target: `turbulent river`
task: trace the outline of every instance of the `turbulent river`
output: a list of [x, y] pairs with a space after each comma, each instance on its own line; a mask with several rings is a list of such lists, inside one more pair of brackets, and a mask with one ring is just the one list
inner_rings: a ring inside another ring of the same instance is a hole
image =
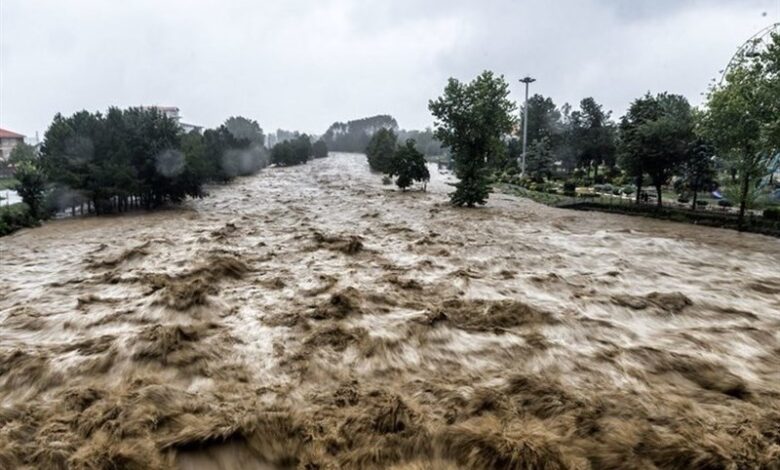
[[294, 168], [270, 169], [228, 185], [210, 188], [211, 196], [174, 210], [109, 217], [58, 220], [0, 239], [0, 468], [182, 468], [392, 468], [401, 469], [510, 468], [526, 469], [780, 468], [780, 241], [762, 236], [640, 218], [556, 209], [496, 192], [484, 209], [459, 209], [448, 206], [446, 178], [435, 171], [427, 192], [399, 192], [369, 173], [363, 155], [333, 154], [328, 158]]

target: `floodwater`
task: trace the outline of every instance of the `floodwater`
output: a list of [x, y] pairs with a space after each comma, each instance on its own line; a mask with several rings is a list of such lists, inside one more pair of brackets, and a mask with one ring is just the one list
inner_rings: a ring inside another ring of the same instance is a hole
[[109, 217], [59, 220], [0, 239], [0, 468], [392, 468], [643, 469], [666, 468], [780, 468], [780, 241], [763, 236], [633, 217], [556, 209], [502, 194], [493, 194], [487, 208], [459, 209], [448, 206], [446, 179], [435, 171], [427, 192], [399, 192], [370, 174], [363, 155], [333, 154], [300, 167], [267, 170], [229, 185], [211, 188], [211, 196], [174, 210]]

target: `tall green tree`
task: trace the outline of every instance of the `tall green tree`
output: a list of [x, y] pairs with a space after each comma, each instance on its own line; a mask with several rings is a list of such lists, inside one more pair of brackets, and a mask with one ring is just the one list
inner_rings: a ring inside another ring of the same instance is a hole
[[679, 95], [664, 93], [653, 96], [649, 94], [634, 101], [621, 121], [621, 166], [637, 179], [637, 202], [640, 194], [643, 173], [648, 174], [657, 192], [657, 206], [662, 207], [662, 186], [668, 182], [674, 172], [683, 164], [694, 137], [693, 129], [694, 125], [692, 110], [686, 99]]
[[395, 152], [393, 157], [389, 174], [392, 177], [397, 177], [396, 181], [396, 185], [403, 190], [412, 185], [414, 181], [426, 182], [430, 180], [430, 174], [427, 167], [424, 155], [416, 149], [416, 142], [412, 139], [408, 139], [404, 145], [399, 147]]
[[393, 131], [387, 128], [381, 128], [372, 136], [365, 150], [369, 165], [372, 171], [383, 173], [389, 173], [392, 169], [392, 161], [397, 145], [397, 136]]
[[580, 101], [579, 109], [571, 112], [569, 116], [569, 126], [570, 138], [568, 142], [572, 147], [576, 161], [578, 166], [585, 168], [590, 172], [591, 167], [594, 171], [594, 179], [598, 174], [598, 169], [601, 164], [614, 165], [616, 152], [615, 133], [614, 125], [610, 118], [611, 113], [607, 111], [590, 96]]
[[545, 136], [538, 140], [533, 141], [528, 148], [526, 167], [527, 174], [533, 181], [541, 183], [547, 178], [551, 178], [554, 167], [554, 161], [552, 145], [549, 137]]
[[25, 160], [16, 165], [15, 171], [14, 175], [18, 182], [14, 189], [19, 195], [24, 203], [28, 206], [31, 216], [37, 219], [41, 218], [44, 214], [42, 209], [43, 205], [44, 195], [46, 188], [46, 179], [43, 171], [34, 160]]
[[707, 98], [703, 120], [703, 125], [706, 134], [738, 179], [739, 189], [736, 193], [739, 210], [740, 227], [744, 224], [744, 216], [755, 191], [755, 184], [766, 170], [766, 163], [770, 157], [780, 146], [780, 35], [773, 35], [768, 48], [738, 57], [734, 65], [725, 77], [725, 82], [712, 88]]
[[696, 211], [699, 192], [713, 185], [716, 177], [714, 163], [715, 149], [708, 141], [702, 138], [697, 138], [691, 142], [686, 156], [679, 169], [680, 176], [683, 189], [689, 191], [692, 195], [692, 209]]
[[505, 151], [502, 137], [510, 133], [515, 123], [513, 115], [516, 108], [514, 103], [508, 99], [509, 87], [503, 76], [495, 76], [491, 71], [485, 71], [469, 83], [463, 83], [454, 78], [450, 78], [442, 96], [429, 102], [429, 108], [435, 118], [435, 134], [445, 147], [450, 149], [455, 165], [455, 172], [459, 179], [454, 192], [450, 194], [451, 202], [456, 205], [472, 207], [476, 204], [485, 204], [491, 190], [486, 165], [490, 158]]

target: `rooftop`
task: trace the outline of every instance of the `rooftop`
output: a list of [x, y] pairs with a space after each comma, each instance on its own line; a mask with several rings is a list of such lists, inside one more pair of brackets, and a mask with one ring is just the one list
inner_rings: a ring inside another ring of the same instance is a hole
[[11, 139], [13, 138], [22, 139], [26, 136], [4, 129], [0, 128], [0, 138], [7, 138]]

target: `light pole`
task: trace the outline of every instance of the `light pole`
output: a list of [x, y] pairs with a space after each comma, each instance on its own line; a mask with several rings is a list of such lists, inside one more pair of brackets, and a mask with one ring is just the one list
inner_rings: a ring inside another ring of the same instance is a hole
[[527, 76], [519, 80], [520, 82], [525, 84], [525, 104], [524, 108], [523, 129], [523, 148], [521, 166], [521, 175], [525, 176], [526, 165], [527, 145], [527, 137], [528, 115], [528, 103], [529, 85], [536, 80], [530, 77], [531, 76]]

